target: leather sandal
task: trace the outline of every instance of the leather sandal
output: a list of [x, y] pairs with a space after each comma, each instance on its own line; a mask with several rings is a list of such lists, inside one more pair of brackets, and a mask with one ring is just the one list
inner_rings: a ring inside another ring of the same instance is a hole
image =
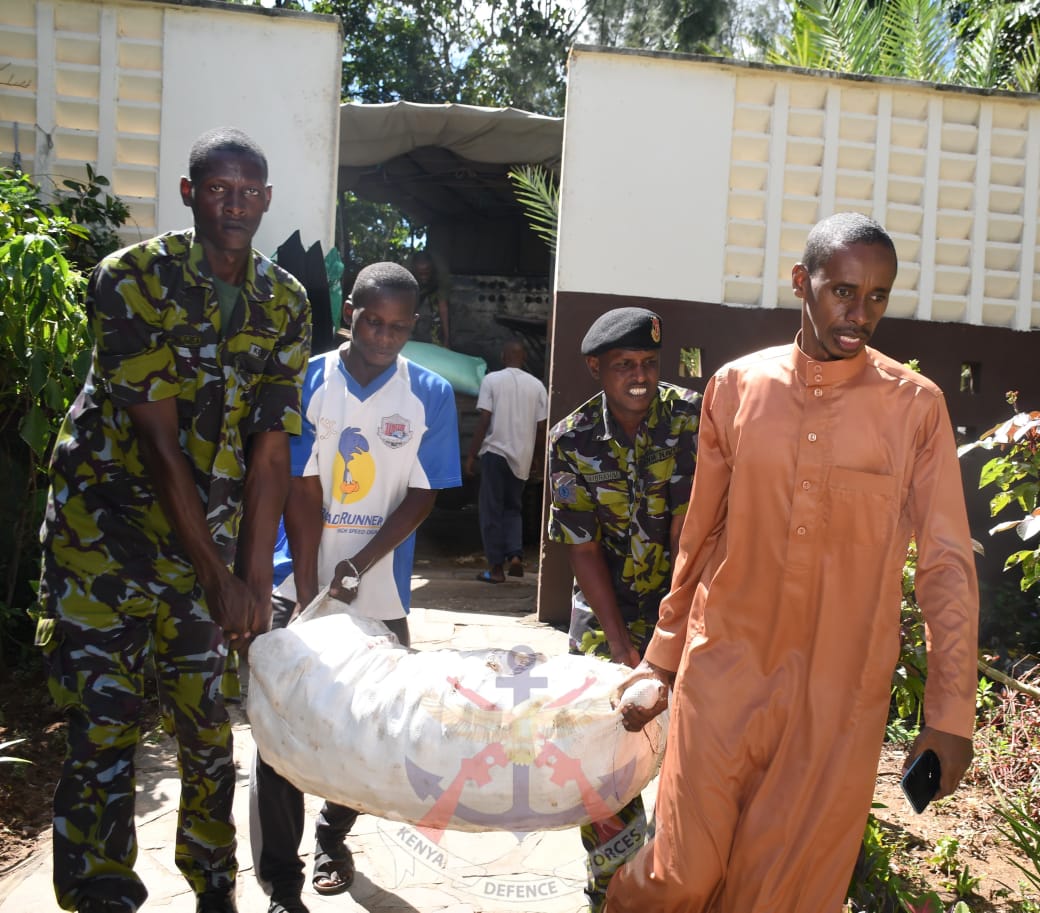
[[319, 895], [334, 895], [347, 891], [353, 883], [355, 875], [355, 866], [351, 851], [341, 839], [334, 845], [324, 845], [319, 841], [316, 845], [314, 856], [314, 866], [312, 878], [312, 886]]

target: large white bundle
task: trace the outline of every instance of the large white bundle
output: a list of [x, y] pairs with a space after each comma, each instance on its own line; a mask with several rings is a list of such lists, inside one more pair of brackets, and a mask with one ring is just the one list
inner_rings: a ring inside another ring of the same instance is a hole
[[656, 772], [664, 746], [668, 714], [659, 717], [641, 733], [626, 732], [610, 700], [629, 669], [591, 657], [565, 655], [550, 657], [514, 651], [413, 651], [400, 648], [382, 623], [339, 613], [310, 618], [258, 638], [249, 651], [251, 674], [248, 709], [254, 738], [264, 760], [304, 791], [373, 814], [433, 829], [529, 831], [568, 827], [609, 817], [642, 790]]

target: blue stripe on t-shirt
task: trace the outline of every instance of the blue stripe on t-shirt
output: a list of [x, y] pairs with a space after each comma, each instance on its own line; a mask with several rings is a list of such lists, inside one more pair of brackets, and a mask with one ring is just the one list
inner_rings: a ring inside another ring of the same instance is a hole
[[[424, 407], [426, 429], [418, 447], [418, 458], [431, 490], [460, 486], [462, 482], [457, 415], [453, 391], [447, 381], [439, 375], [405, 359], [411, 390]], [[301, 476], [310, 458], [316, 439], [316, 428], [307, 416], [313, 395], [324, 386], [326, 359], [336, 358], [338, 370], [343, 370], [350, 392], [361, 401], [386, 384], [398, 369], [396, 363], [365, 387], [361, 387], [343, 368], [338, 351], [316, 355], [310, 361], [304, 382], [302, 399], [303, 423], [301, 434], [290, 437], [291, 472], [293, 476]], [[395, 549], [393, 561], [395, 583], [403, 606], [407, 610], [410, 605], [411, 575], [414, 561], [415, 537], [414, 532]], [[292, 560], [283, 525], [280, 521], [274, 555], [274, 584], [279, 586], [292, 571]]]
[[419, 446], [418, 457], [431, 489], [456, 487], [462, 485], [459, 443], [458, 422], [454, 395], [448, 382], [438, 374], [412, 362], [407, 362], [411, 390], [424, 406], [427, 427]]

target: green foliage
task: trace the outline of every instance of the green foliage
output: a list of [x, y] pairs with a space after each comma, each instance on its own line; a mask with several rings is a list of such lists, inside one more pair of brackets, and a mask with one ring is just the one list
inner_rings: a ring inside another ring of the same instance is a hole
[[430, 103], [457, 103], [516, 107], [548, 114], [563, 114], [566, 55], [577, 31], [574, 11], [551, 0], [317, 0], [313, 11], [339, 15], [345, 35], [342, 87], [343, 99], [372, 103], [402, 100]]
[[733, 5], [725, 0], [588, 0], [585, 5], [587, 29], [592, 43], [613, 47], [620, 46], [651, 50], [709, 53], [720, 50]]
[[339, 15], [345, 36], [342, 87], [343, 99], [371, 103], [404, 100], [429, 103], [459, 103], [494, 106], [511, 106], [551, 115], [563, 115], [568, 48], [578, 41], [607, 46], [686, 52], [732, 53], [756, 58], [788, 19], [784, 0], [760, 0], [738, 4], [730, 0], [586, 0], [582, 5], [550, 0], [316, 0], [313, 11]]
[[78, 235], [72, 237], [64, 252], [67, 258], [81, 270], [89, 270], [106, 255], [121, 246], [121, 241], [115, 229], [125, 224], [130, 216], [130, 209], [121, 199], [104, 192], [111, 185], [107, 177], [95, 173], [91, 165], [86, 162], [87, 182], [68, 179], [62, 182], [63, 189], [56, 194], [56, 210], [72, 222], [87, 229], [89, 234], [85, 237]]
[[[1040, 488], [1040, 411], [1017, 413], [1010, 419], [984, 433], [978, 441], [959, 448], [960, 456], [976, 448], [995, 450], [999, 453], [985, 463], [980, 472], [979, 488], [995, 485], [999, 492], [990, 501], [991, 517], [1010, 507], [1017, 507], [1024, 516], [999, 523], [989, 531], [991, 535], [1013, 529], [1024, 542], [1040, 535], [1040, 504], [1037, 499]], [[1040, 539], [1035, 547], [1016, 550], [1005, 560], [1005, 571], [1019, 566], [1021, 574], [1021, 590], [1026, 591], [1040, 580]], [[1008, 393], [1009, 405], [1017, 406], [1017, 393]]]
[[854, 869], [848, 892], [848, 909], [868, 913], [926, 913], [939, 913], [942, 909], [941, 900], [932, 892], [920, 894], [895, 870], [894, 855], [905, 847], [897, 843], [886, 841], [885, 826], [870, 814], [864, 833], [860, 856]]
[[365, 265], [381, 261], [404, 262], [415, 245], [417, 229], [392, 205], [373, 202], [361, 199], [351, 192], [346, 192], [341, 197], [338, 209], [338, 230], [337, 247], [346, 251], [345, 266], [348, 277], [355, 275]]
[[987, 716], [997, 707], [997, 699], [994, 693], [994, 683], [990, 681], [984, 675], [979, 677], [976, 699], [976, 709], [977, 715]]
[[2, 493], [5, 523], [0, 532], [0, 668], [26, 623], [24, 608], [34, 600], [32, 585], [39, 573], [34, 541], [42, 514], [46, 463], [60, 423], [85, 376], [90, 358], [91, 343], [84, 308], [85, 278], [69, 255], [92, 257], [117, 243], [113, 229], [125, 220], [126, 206], [100, 194], [108, 182], [88, 169], [88, 183], [66, 182], [68, 192], [49, 205], [41, 201], [39, 188], [25, 175], [7, 169], [0, 171], [0, 471], [7, 482]]
[[915, 597], [914, 585], [917, 561], [916, 543], [911, 541], [903, 568], [901, 615], [901, 650], [899, 660], [893, 674], [891, 718], [889, 729], [896, 735], [900, 730], [892, 728], [895, 721], [900, 721], [900, 726], [910, 738], [915, 737], [921, 722], [927, 666], [927, 653], [924, 621]]
[[773, 63], [986, 88], [1035, 91], [1040, 71], [1037, 49], [1040, 45], [1035, 17], [1022, 10], [1027, 4], [1009, 2], [979, 3], [952, 3], [941, 0], [888, 0], [882, 4], [865, 0], [792, 0], [792, 24], [789, 34], [779, 34], [768, 58]]
[[[1011, 796], [1026, 804], [1033, 817], [1040, 817], [1040, 701], [1030, 693], [1009, 687], [992, 694], [992, 707], [983, 714], [974, 738], [975, 750], [974, 779], [989, 785], [998, 796]], [[1022, 673], [1019, 681], [1028, 686], [1034, 685], [1040, 672], [1040, 666], [1032, 672]]]
[[996, 827], [1015, 849], [1021, 858], [1009, 856], [1007, 860], [1020, 869], [1034, 890], [1040, 893], [1040, 820], [1033, 812], [1026, 801], [1006, 796], [994, 809], [1003, 822]]
[[[974, 895], [981, 882], [982, 878], [971, 873], [969, 865], [965, 864], [952, 873], [950, 879], [943, 885], [955, 895], [958, 899]], [[969, 910], [963, 903], [959, 903], [954, 909], [954, 913], [959, 909]]]
[[738, 59], [763, 60], [774, 43], [777, 35], [788, 32], [790, 27], [791, 9], [789, 0], [742, 0], [742, 3], [730, 3], [726, 22], [719, 36], [720, 48], [725, 56], [730, 56]]
[[[1036, 897], [1040, 892], [1040, 700], [1023, 690], [1007, 688], [993, 695], [994, 706], [987, 711], [975, 734], [975, 762], [968, 776], [990, 787], [996, 798], [993, 809], [1000, 819], [997, 829], [1015, 853], [1004, 858], [1021, 871], [1033, 889], [1022, 892]], [[1035, 687], [1040, 680], [1040, 665], [1023, 672], [1012, 669], [1022, 684]], [[1040, 913], [1040, 905], [1024, 901], [1011, 907], [1018, 913]]]
[[53, 210], [42, 209], [27, 177], [4, 171], [0, 175], [0, 405], [0, 430], [7, 430], [12, 422], [39, 465], [47, 458], [50, 442], [68, 405], [84, 376], [89, 360], [89, 342], [82, 302], [84, 279], [80, 272], [70, 265], [63, 250], [88, 239], [89, 233]]
[[540, 166], [522, 166], [510, 171], [508, 175], [514, 186], [514, 193], [524, 209], [532, 229], [548, 246], [554, 256], [557, 248], [559, 201], [559, 184], [555, 174]]
[[979, 877], [972, 875], [968, 865], [961, 865], [959, 858], [960, 842], [955, 836], [945, 835], [938, 839], [932, 854], [928, 859], [928, 863], [948, 878], [944, 884], [958, 899], [973, 894], [981, 881]]

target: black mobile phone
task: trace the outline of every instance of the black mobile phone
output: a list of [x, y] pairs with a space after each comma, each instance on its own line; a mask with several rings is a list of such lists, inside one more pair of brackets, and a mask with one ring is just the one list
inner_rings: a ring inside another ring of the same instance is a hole
[[921, 814], [938, 791], [940, 783], [941, 774], [939, 758], [930, 748], [917, 757], [901, 780], [902, 791], [916, 813]]

